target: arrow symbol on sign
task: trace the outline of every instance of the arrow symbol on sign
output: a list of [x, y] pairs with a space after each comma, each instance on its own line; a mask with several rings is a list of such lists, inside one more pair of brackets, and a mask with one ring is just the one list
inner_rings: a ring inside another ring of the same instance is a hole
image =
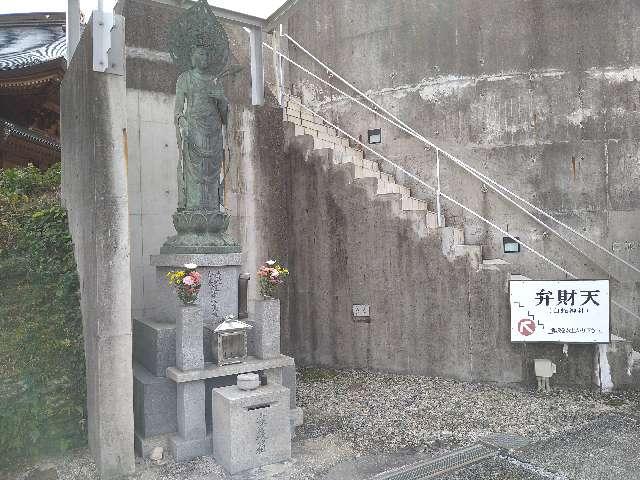
[[532, 335], [536, 329], [536, 322], [532, 319], [526, 318], [519, 321], [518, 326], [518, 330], [521, 335], [526, 336]]

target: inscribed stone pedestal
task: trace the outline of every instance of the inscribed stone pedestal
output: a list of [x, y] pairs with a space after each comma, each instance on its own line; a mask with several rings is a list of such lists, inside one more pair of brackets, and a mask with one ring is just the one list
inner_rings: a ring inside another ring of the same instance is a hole
[[168, 323], [175, 323], [179, 305], [174, 291], [167, 283], [166, 275], [169, 271], [183, 268], [184, 264], [192, 263], [198, 265], [198, 270], [202, 276], [202, 284], [196, 305], [201, 306], [203, 310], [203, 323], [210, 326], [219, 324], [228, 315], [237, 316], [238, 300], [238, 278], [240, 274], [241, 256], [238, 252], [234, 254], [202, 254], [188, 255], [184, 254], [168, 255], [151, 255], [151, 264], [156, 266], [156, 273], [158, 292], [155, 300], [157, 305], [155, 309], [157, 320]]

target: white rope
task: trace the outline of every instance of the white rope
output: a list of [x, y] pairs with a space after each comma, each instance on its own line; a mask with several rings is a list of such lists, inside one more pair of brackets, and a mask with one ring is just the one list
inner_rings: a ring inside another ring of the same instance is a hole
[[[322, 121], [364, 148], [406, 175], [432, 191], [437, 193], [437, 189], [428, 184], [415, 175], [378, 152], [354, 137], [338, 126], [329, 121], [324, 117], [290, 96], [290, 101], [322, 120]], [[508, 232], [476, 212], [457, 201], [453, 198], [440, 190], [441, 196], [492, 227], [519, 244], [560, 271], [571, 278], [576, 279], [578, 278], [575, 274], [565, 269], [519, 239], [514, 237]], [[626, 307], [611, 299], [612, 304], [639, 320], [639, 316]]]
[[386, 118], [377, 111], [366, 106], [359, 101], [327, 82], [318, 77], [286, 57], [285, 58], [304, 71], [368, 110], [436, 150], [442, 152], [445, 156], [477, 178], [489, 184], [490, 188], [539, 223], [556, 235], [580, 253], [590, 259], [590, 257], [558, 232], [540, 220], [519, 204], [497, 189], [500, 189], [517, 199], [544, 216], [555, 222], [638, 273], [640, 273], [640, 269], [604, 247], [525, 199], [501, 184], [467, 164], [450, 153], [437, 146], [368, 96], [354, 85], [344, 78], [315, 56], [294, 39], [286, 33], [280, 33], [302, 51], [325, 69], [329, 73], [351, 88], [392, 119]]

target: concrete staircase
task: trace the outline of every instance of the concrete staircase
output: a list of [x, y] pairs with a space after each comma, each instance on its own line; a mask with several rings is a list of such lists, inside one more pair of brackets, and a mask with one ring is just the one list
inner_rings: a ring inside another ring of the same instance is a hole
[[[437, 213], [431, 210], [429, 202], [412, 196], [410, 189], [398, 183], [394, 175], [381, 171], [378, 162], [367, 159], [361, 145], [353, 146], [349, 140], [333, 128], [324, 124], [323, 120], [300, 107], [297, 101], [287, 101], [283, 111], [283, 120], [288, 123], [294, 137], [309, 136], [313, 138], [314, 150], [328, 149], [332, 150], [332, 158], [335, 165], [347, 169], [356, 183], [369, 185], [379, 198], [399, 201], [401, 208], [400, 215], [413, 218], [416, 223], [416, 232], [426, 230], [433, 232], [440, 230], [443, 254], [450, 260], [467, 255], [476, 269], [481, 268], [487, 260], [482, 259], [482, 247], [478, 245], [465, 245], [464, 240], [464, 232], [462, 228], [446, 226], [437, 228]], [[507, 266], [508, 262], [498, 260]]]
[[[300, 100], [287, 102], [283, 110], [283, 120], [291, 138], [306, 136], [313, 138], [313, 150], [331, 149], [329, 157], [335, 166], [348, 171], [354, 184], [363, 185], [380, 200], [388, 200], [390, 207], [398, 216], [411, 219], [419, 236], [430, 235], [439, 235], [444, 256], [450, 261], [463, 257], [467, 257], [471, 267], [478, 271], [484, 271], [488, 274], [500, 275], [504, 277], [505, 293], [508, 293], [508, 280], [529, 280], [529, 277], [516, 273], [512, 273], [513, 265], [504, 259], [484, 259], [482, 245], [465, 245], [464, 229], [451, 226], [437, 227], [437, 213], [432, 210], [429, 202], [412, 196], [411, 189], [397, 182], [394, 175], [381, 171], [378, 162], [367, 159], [361, 145], [353, 145], [350, 140], [328, 125], [319, 117], [299, 107]], [[612, 374], [616, 387], [640, 382], [640, 356], [627, 340], [614, 336], [611, 345], [605, 348]], [[602, 385], [604, 390], [611, 386]]]

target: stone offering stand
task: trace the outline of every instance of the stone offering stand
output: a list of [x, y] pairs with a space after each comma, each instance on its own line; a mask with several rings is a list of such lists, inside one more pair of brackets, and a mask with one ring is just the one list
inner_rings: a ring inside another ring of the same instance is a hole
[[[151, 262], [156, 268], [159, 291], [157, 318], [133, 320], [135, 445], [138, 454], [147, 458], [156, 446], [171, 452], [177, 461], [186, 461], [198, 456], [214, 454], [214, 438], [220, 446], [226, 439], [258, 446], [253, 454], [241, 459], [227, 456], [219, 460], [230, 472], [284, 460], [290, 457], [290, 439], [295, 426], [302, 424], [302, 410], [295, 405], [296, 379], [294, 359], [280, 353], [279, 303], [276, 299], [254, 302], [254, 314], [245, 320], [253, 327], [249, 332], [247, 361], [222, 367], [213, 362], [211, 347], [213, 330], [226, 316], [238, 314], [238, 282], [241, 260], [240, 253], [222, 254], [164, 254], [151, 257]], [[175, 294], [167, 284], [166, 272], [182, 268], [186, 263], [196, 263], [203, 280], [197, 304], [189, 307], [179, 306]], [[263, 386], [249, 392], [242, 392], [236, 386], [236, 375], [253, 372], [260, 374]], [[263, 448], [265, 431], [282, 434], [283, 429], [274, 427], [283, 423], [290, 428], [284, 430], [286, 435], [271, 439], [278, 448]], [[262, 402], [255, 408], [250, 405], [253, 399], [276, 399], [275, 403]], [[238, 438], [238, 431], [252, 438]], [[217, 456], [224, 456], [225, 449], [221, 449]], [[233, 424], [233, 436], [228, 429]]]

